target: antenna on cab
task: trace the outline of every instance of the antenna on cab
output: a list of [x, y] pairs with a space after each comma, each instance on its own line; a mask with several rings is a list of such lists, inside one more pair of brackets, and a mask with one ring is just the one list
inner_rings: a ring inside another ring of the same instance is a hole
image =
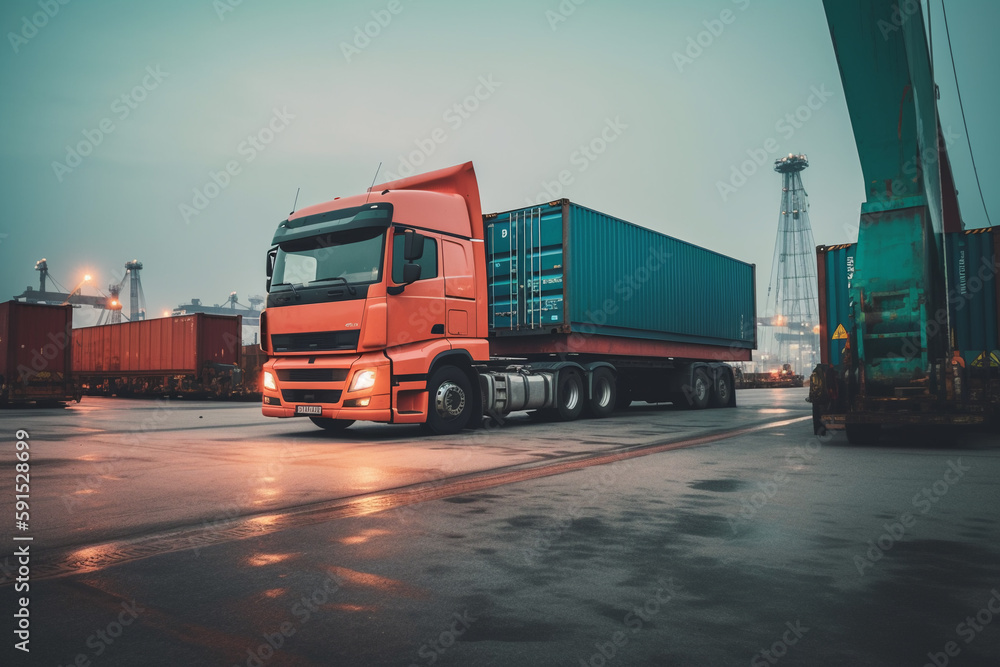
[[367, 203], [370, 196], [371, 191], [374, 185], [381, 167], [382, 163], [381, 160], [374, 174], [373, 180], [368, 190], [365, 203]]

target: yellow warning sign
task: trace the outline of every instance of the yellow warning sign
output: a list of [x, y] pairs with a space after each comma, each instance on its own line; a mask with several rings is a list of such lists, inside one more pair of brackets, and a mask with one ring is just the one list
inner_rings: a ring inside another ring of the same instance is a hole
[[[986, 352], [983, 352], [972, 362], [972, 366], [979, 368], [983, 367], [986, 360]], [[989, 354], [989, 365], [992, 367], [1000, 367], [1000, 359], [995, 351]]]
[[834, 333], [832, 337], [833, 340], [844, 339], [848, 339], [848, 335], [845, 328], [843, 324], [839, 324]]

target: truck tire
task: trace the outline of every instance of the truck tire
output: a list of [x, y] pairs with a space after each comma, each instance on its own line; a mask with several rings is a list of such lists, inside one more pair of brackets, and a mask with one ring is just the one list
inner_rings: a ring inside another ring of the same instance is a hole
[[562, 421], [573, 421], [579, 417], [584, 407], [585, 395], [582, 376], [576, 369], [562, 369], [559, 373], [557, 392], [557, 406], [554, 411], [558, 419]]
[[733, 382], [731, 374], [722, 368], [717, 375], [712, 385], [710, 400], [711, 407], [720, 408], [728, 407], [732, 399], [733, 387]]
[[591, 395], [587, 402], [587, 411], [592, 417], [599, 418], [607, 417], [614, 412], [616, 405], [616, 379], [611, 370], [605, 367], [598, 367], [593, 371], [591, 385]]
[[848, 442], [853, 445], [873, 445], [877, 443], [879, 439], [881, 431], [881, 424], [847, 424], [845, 427], [846, 435]]
[[310, 417], [310, 420], [317, 426], [327, 431], [334, 432], [341, 432], [345, 430], [354, 423], [355, 420], [350, 420], [315, 417]]
[[706, 372], [703, 368], [696, 368], [692, 374], [691, 385], [685, 387], [683, 393], [677, 402], [682, 407], [690, 409], [705, 409], [709, 404], [712, 391], [712, 384]]
[[467, 375], [459, 368], [448, 365], [440, 368], [434, 372], [428, 383], [428, 412], [426, 426], [433, 434], [443, 435], [457, 433], [466, 427], [470, 421], [475, 407], [471, 383]]

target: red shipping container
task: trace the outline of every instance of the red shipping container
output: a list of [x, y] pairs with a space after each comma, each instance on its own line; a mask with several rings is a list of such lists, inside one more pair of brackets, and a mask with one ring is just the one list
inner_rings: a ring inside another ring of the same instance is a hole
[[39, 400], [67, 401], [74, 399], [71, 364], [72, 307], [8, 301], [0, 304], [0, 397], [0, 402], [13, 402]]
[[197, 374], [208, 364], [240, 365], [242, 351], [241, 330], [241, 317], [199, 313], [195, 314], [76, 329], [73, 333], [73, 371], [82, 375], [128, 376], [150, 374]]

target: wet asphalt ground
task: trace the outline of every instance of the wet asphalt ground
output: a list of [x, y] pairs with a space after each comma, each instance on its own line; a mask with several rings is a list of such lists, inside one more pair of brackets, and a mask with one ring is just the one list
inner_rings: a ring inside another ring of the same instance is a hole
[[[739, 391], [737, 409], [694, 412], [639, 404], [608, 419], [551, 425], [519, 414], [503, 429], [427, 438], [413, 427], [358, 424], [334, 437], [301, 420], [264, 420], [256, 404], [95, 399], [61, 410], [10, 410], [0, 413], [5, 442], [0, 457], [0, 526], [5, 665], [592, 665], [996, 665], [1000, 649], [1000, 434], [987, 431], [892, 431], [878, 447], [850, 447], [842, 435], [814, 438], [804, 389]], [[27, 531], [15, 529], [15, 431], [30, 434], [30, 519]], [[16, 650], [19, 600], [28, 596], [30, 653]], [[28, 545], [29, 578], [19, 575], [16, 551]]]

